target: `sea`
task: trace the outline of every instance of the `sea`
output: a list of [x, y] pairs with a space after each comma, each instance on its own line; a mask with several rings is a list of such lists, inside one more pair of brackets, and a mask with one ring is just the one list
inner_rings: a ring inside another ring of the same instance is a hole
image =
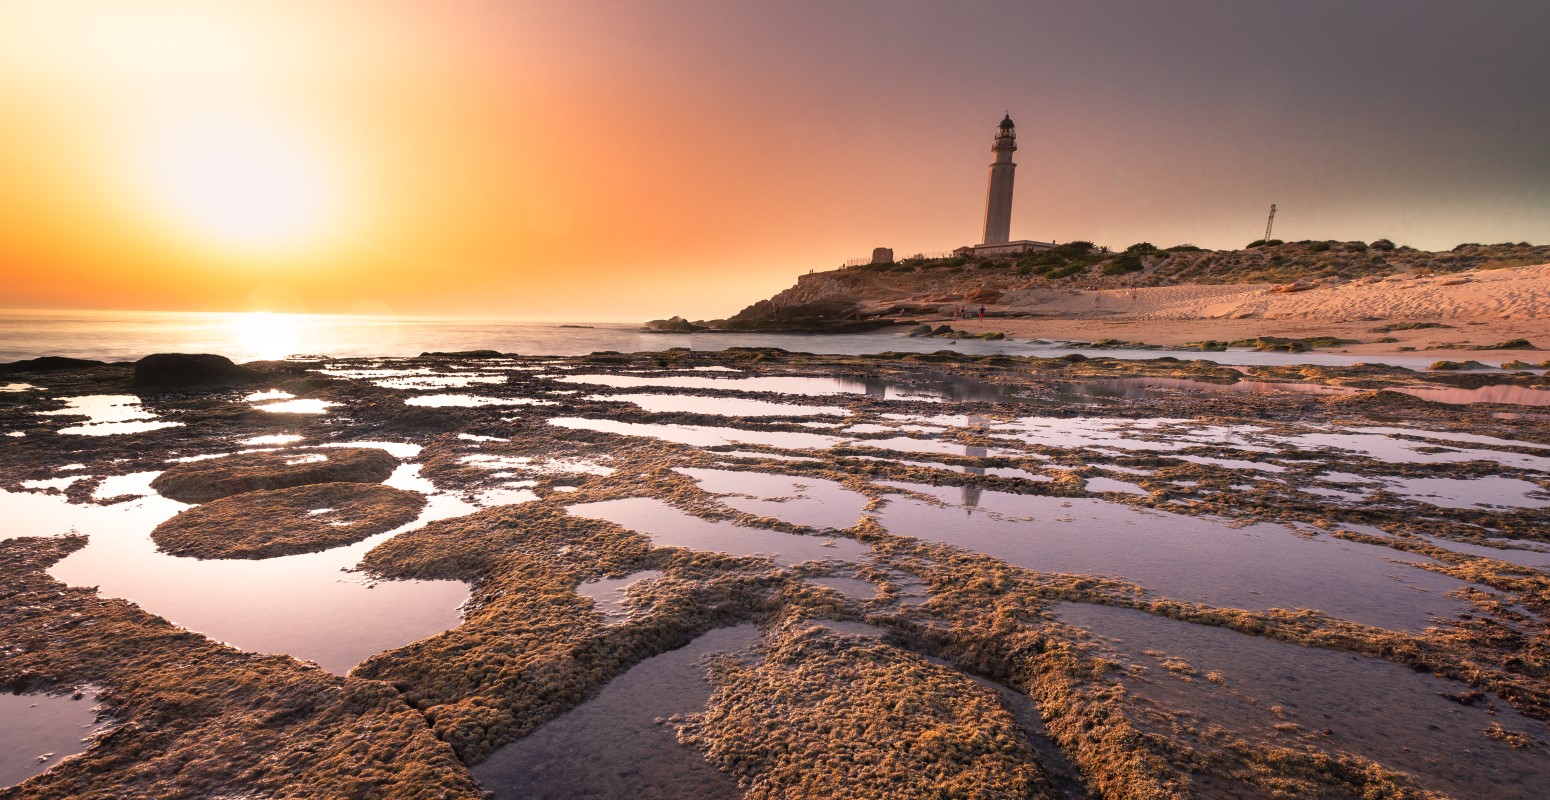
[[492, 350], [523, 355], [577, 356], [600, 351], [639, 352], [681, 347], [696, 350], [721, 350], [732, 347], [772, 347], [817, 354], [855, 355], [882, 352], [931, 352], [945, 350], [977, 355], [998, 354], [1056, 356], [1071, 353], [1122, 358], [1153, 358], [1170, 355], [1183, 359], [1202, 359], [1233, 365], [1315, 364], [1337, 366], [1366, 362], [1422, 369], [1435, 360], [1435, 355], [1354, 355], [1331, 352], [1273, 353], [1244, 350], [1211, 353], [1086, 348], [1049, 340], [951, 340], [909, 337], [903, 329], [851, 334], [694, 333], [670, 334], [643, 332], [638, 324], [611, 322], [564, 322], [458, 317], [190, 312], [0, 310], [0, 363], [49, 355], [109, 361], [132, 361], [156, 352], [214, 353], [242, 362], [304, 356], [345, 357], [406, 357], [432, 351]]

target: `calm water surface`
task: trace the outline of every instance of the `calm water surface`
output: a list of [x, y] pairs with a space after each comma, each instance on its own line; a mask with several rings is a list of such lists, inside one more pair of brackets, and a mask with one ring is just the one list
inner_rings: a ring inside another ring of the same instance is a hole
[[1243, 350], [1208, 354], [1146, 350], [1088, 350], [1020, 340], [988, 341], [909, 338], [903, 328], [863, 334], [836, 335], [731, 333], [641, 334], [636, 323], [571, 323], [588, 327], [566, 327], [564, 323], [472, 318], [254, 313], [0, 310], [0, 362], [51, 355], [108, 360], [134, 360], [155, 352], [213, 352], [240, 362], [307, 354], [337, 357], [412, 356], [422, 352], [487, 349], [531, 355], [580, 355], [603, 350], [634, 352], [683, 347], [699, 350], [720, 350], [730, 347], [777, 347], [793, 351], [827, 354], [859, 354], [885, 351], [930, 352], [947, 349], [970, 354], [1056, 355], [1071, 352], [1119, 358], [1154, 358], [1169, 354], [1186, 360], [1203, 356], [1220, 363], [1245, 365], [1385, 363], [1419, 369], [1436, 360], [1435, 355], [1351, 355], [1335, 353], [1266, 353]]

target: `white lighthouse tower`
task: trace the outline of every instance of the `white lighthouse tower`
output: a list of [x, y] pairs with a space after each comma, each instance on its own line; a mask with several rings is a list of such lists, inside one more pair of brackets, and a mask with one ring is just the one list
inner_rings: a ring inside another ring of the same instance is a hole
[[958, 255], [991, 256], [1013, 256], [1032, 251], [1047, 250], [1055, 245], [1051, 242], [1010, 239], [1011, 214], [1016, 164], [1011, 160], [1017, 148], [1014, 122], [1007, 113], [998, 126], [992, 148], [994, 158], [989, 167], [989, 178], [982, 243], [958, 248], [953, 252]]
[[1017, 148], [1014, 121], [1007, 114], [999, 124], [992, 149], [995, 158], [989, 166], [989, 178], [983, 240], [983, 245], [1000, 245], [1009, 243], [1012, 200], [1016, 165], [1012, 159]]

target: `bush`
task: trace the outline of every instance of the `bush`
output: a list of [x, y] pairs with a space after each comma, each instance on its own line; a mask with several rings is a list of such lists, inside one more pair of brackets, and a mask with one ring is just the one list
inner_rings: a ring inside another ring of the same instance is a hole
[[1394, 243], [1387, 239], [1380, 239], [1372, 242], [1369, 246], [1373, 249], [1383, 251], [1393, 251], [1396, 247]]
[[1096, 247], [1093, 242], [1084, 240], [1075, 240], [1061, 245], [1056, 249], [1063, 249], [1071, 252], [1082, 253], [1090, 252]]
[[1204, 248], [1199, 247], [1192, 244], [1185, 243], [1166, 248], [1165, 252], [1203, 252]]
[[1085, 270], [1086, 265], [1081, 263], [1071, 263], [1053, 270], [1048, 273], [1049, 279], [1060, 279], [1065, 278]]
[[1264, 246], [1267, 242], [1263, 239], [1258, 239], [1260, 240], [1255, 240], [1246, 245], [1246, 249], [1253, 249], [1258, 248]]
[[1113, 259], [1103, 267], [1103, 274], [1111, 276], [1138, 272], [1144, 269], [1142, 259], [1139, 253], [1127, 251], [1127, 252]]
[[1325, 252], [1331, 249], [1331, 244], [1327, 241], [1318, 241], [1310, 243], [1308, 248], [1310, 252]]
[[1124, 253], [1147, 253], [1156, 252], [1158, 248], [1148, 242], [1139, 242], [1126, 247]]

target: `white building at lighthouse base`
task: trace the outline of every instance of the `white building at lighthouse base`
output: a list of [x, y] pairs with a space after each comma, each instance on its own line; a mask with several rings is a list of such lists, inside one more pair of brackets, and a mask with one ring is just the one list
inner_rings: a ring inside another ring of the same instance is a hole
[[1018, 256], [1033, 252], [1039, 252], [1053, 249], [1057, 244], [1053, 242], [1044, 242], [1029, 240], [1019, 240], [993, 244], [968, 245], [957, 248], [952, 252], [957, 256], [976, 257], [995, 257]]

